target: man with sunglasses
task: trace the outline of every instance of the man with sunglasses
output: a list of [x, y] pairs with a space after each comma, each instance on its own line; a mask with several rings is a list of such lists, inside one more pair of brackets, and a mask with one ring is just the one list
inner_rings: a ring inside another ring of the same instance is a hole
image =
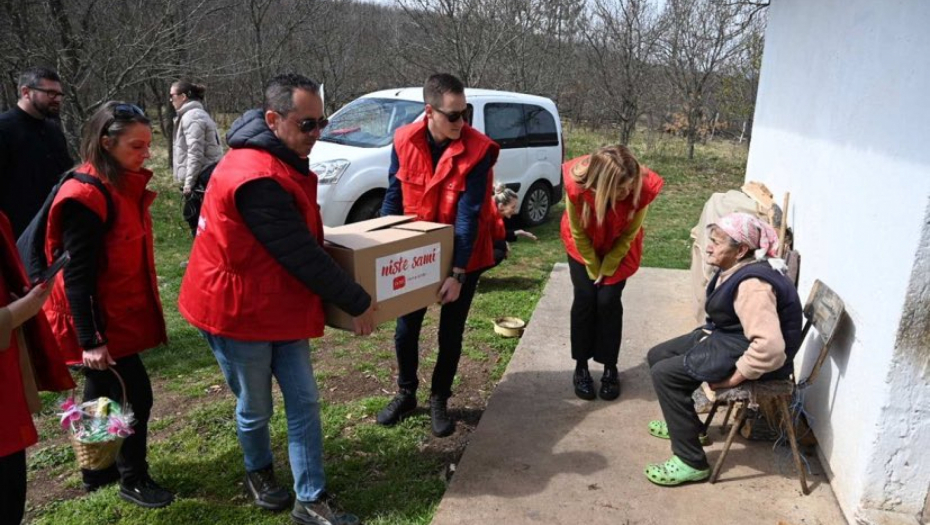
[[[396, 130], [387, 190], [381, 211], [382, 215], [413, 214], [420, 220], [454, 225], [453, 270], [440, 286], [439, 299], [442, 304], [439, 326], [437, 362], [432, 374], [430, 405], [432, 433], [438, 437], [450, 436], [455, 430], [455, 424], [448, 412], [448, 401], [461, 353], [465, 324], [481, 271], [494, 265], [490, 223], [496, 219], [490, 205], [493, 183], [492, 168], [498, 158], [499, 146], [486, 136], [470, 127], [465, 120], [468, 108], [462, 82], [450, 74], [436, 74], [429, 78], [424, 87], [425, 118]], [[376, 417], [380, 425], [392, 426], [414, 411], [417, 405], [416, 392], [418, 387], [419, 337], [426, 308], [399, 317], [396, 324], [395, 347], [398, 363], [398, 393]]]
[[54, 70], [43, 67], [35, 67], [20, 74], [18, 85], [20, 96], [16, 106], [0, 115], [0, 208], [8, 217], [12, 225], [14, 236], [18, 237], [41, 207], [48, 194], [64, 172], [74, 165], [58, 118], [64, 96], [59, 75]]
[[275, 480], [268, 424], [273, 412], [272, 376], [277, 380], [283, 394], [288, 424], [288, 450], [296, 497], [291, 516], [295, 522], [310, 525], [342, 525], [359, 523], [355, 516], [335, 510], [326, 492], [323, 464], [323, 439], [318, 391], [311, 364], [309, 338], [322, 337], [324, 325], [323, 301], [332, 302], [353, 316], [356, 335], [369, 335], [373, 329], [373, 300], [324, 252], [322, 221], [317, 200], [317, 177], [309, 169], [308, 156], [326, 122], [318, 84], [305, 77], [288, 73], [271, 79], [264, 92], [264, 109], [248, 111], [233, 124], [226, 138], [231, 149], [216, 166], [205, 194], [192, 252], [179, 294], [179, 312], [205, 336], [236, 399], [237, 432], [246, 464], [245, 488], [256, 505], [267, 510], [284, 510], [290, 503], [290, 493]]

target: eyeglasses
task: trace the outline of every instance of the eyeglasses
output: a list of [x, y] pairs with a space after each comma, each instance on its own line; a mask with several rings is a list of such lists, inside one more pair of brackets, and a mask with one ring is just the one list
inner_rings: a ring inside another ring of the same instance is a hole
[[28, 86], [29, 89], [41, 92], [46, 94], [49, 98], [54, 99], [62, 99], [66, 97], [65, 93], [59, 91], [42, 88], [37, 87], [33, 86]]
[[467, 114], [468, 110], [464, 110], [456, 112], [447, 112], [442, 110], [438, 108], [432, 108], [437, 112], [445, 116], [447, 120], [451, 123], [457, 122], [461, 119]]
[[176, 93], [170, 93], [169, 96], [169, 101], [173, 101], [174, 98], [181, 95], [182, 94]]
[[321, 131], [327, 127], [330, 121], [324, 117], [319, 119], [304, 119], [295, 123], [300, 131], [304, 133], [310, 133], [317, 129]]

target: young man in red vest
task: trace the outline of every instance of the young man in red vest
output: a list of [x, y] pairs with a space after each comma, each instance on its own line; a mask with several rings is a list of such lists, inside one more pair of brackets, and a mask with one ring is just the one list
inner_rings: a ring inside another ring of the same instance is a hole
[[[433, 434], [439, 437], [451, 435], [456, 427], [446, 410], [461, 352], [464, 327], [481, 271], [494, 265], [492, 238], [481, 233], [490, 231], [488, 226], [495, 217], [489, 204], [493, 186], [492, 168], [498, 158], [499, 146], [486, 136], [471, 128], [465, 120], [468, 110], [462, 82], [450, 74], [435, 74], [428, 79], [424, 88], [425, 118], [396, 130], [388, 187], [381, 215], [413, 214], [422, 220], [454, 225], [453, 270], [441, 285], [439, 298], [442, 304], [439, 327], [439, 351], [432, 377], [430, 408]], [[377, 416], [377, 423], [392, 426], [415, 410], [418, 384], [419, 338], [422, 321], [426, 312], [425, 308], [399, 318], [396, 325], [395, 346], [399, 371], [398, 380], [399, 392]]]
[[200, 329], [212, 349], [237, 400], [236, 414], [238, 437], [244, 453], [247, 473], [244, 485], [258, 507], [281, 511], [289, 505], [290, 494], [275, 481], [268, 424], [272, 414], [271, 377], [276, 377], [283, 394], [288, 423], [288, 451], [297, 496], [291, 518], [302, 524], [358, 524], [357, 517], [332, 509], [327, 498], [322, 460], [323, 442], [318, 394], [310, 359], [308, 338], [321, 337], [324, 325], [323, 301], [331, 301], [354, 316], [355, 333], [369, 335], [373, 328], [373, 303], [369, 295], [333, 262], [323, 248], [323, 229], [317, 198], [317, 178], [308, 165], [308, 155], [326, 124], [318, 85], [306, 77], [290, 74], [274, 77], [265, 89], [263, 110], [250, 110], [235, 122], [226, 137], [231, 150], [217, 165], [206, 192], [194, 244], [179, 296], [179, 310], [187, 320]]

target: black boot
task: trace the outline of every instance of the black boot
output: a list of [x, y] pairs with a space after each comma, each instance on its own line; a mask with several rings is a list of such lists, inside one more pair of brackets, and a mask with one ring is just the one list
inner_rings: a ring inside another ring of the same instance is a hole
[[393, 426], [404, 418], [413, 413], [417, 405], [416, 392], [411, 390], [401, 389], [385, 408], [378, 413], [376, 419], [377, 423], [384, 426]]
[[590, 374], [589, 370], [586, 368], [576, 368], [573, 376], [574, 390], [577, 397], [586, 400], [594, 400], [596, 396], [593, 379]]
[[146, 508], [158, 508], [166, 506], [170, 504], [174, 501], [174, 495], [170, 492], [159, 485], [146, 474], [139, 479], [130, 483], [122, 482], [119, 494], [121, 498]]
[[245, 484], [246, 491], [253, 500], [254, 504], [261, 508], [274, 511], [286, 510], [290, 502], [290, 495], [287, 489], [278, 484], [274, 476], [273, 465], [270, 465], [262, 469], [255, 471], [246, 473]]
[[599, 397], [604, 400], [614, 400], [618, 398], [620, 394], [620, 386], [617, 368], [614, 366], [605, 366], [604, 372], [601, 379], [601, 384], [599, 392]]
[[455, 424], [448, 413], [447, 406], [448, 398], [435, 395], [430, 396], [430, 409], [432, 433], [437, 437], [445, 437], [451, 435], [455, 430]]

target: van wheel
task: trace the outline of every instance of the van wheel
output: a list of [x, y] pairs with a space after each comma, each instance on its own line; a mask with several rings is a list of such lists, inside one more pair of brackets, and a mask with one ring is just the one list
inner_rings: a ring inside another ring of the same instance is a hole
[[346, 224], [353, 223], [380, 217], [380, 211], [383, 200], [383, 195], [379, 194], [365, 196], [359, 199], [352, 208], [346, 220]]
[[521, 220], [525, 226], [536, 226], [544, 222], [550, 210], [551, 206], [550, 190], [547, 184], [541, 181], [537, 181], [528, 190], [524, 198], [520, 215]]

